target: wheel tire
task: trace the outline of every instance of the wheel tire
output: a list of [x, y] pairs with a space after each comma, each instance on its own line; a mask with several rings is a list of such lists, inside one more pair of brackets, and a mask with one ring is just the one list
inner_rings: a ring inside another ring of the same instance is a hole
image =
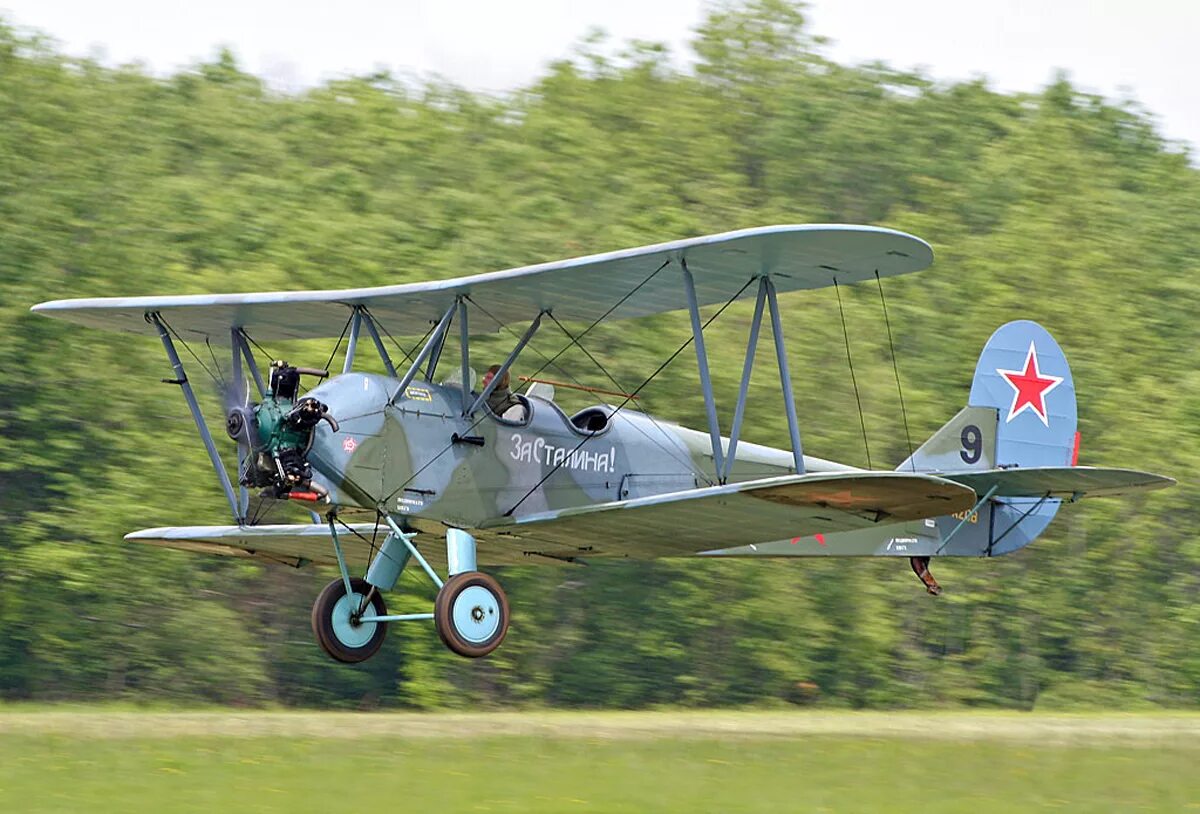
[[499, 583], [492, 576], [479, 572], [465, 572], [449, 578], [440, 590], [435, 600], [434, 619], [436, 630], [447, 647], [457, 654], [469, 658], [480, 658], [493, 652], [503, 641], [509, 626], [509, 606], [507, 598]]
[[[357, 609], [372, 587], [362, 578], [352, 578], [353, 605], [346, 601], [346, 590], [343, 580], [339, 578], [329, 583], [320, 593], [314, 603], [311, 618], [313, 631], [320, 647], [335, 660], [345, 663], [358, 663], [370, 658], [379, 650], [386, 636], [387, 624], [372, 622], [354, 624], [350, 619], [351, 612]], [[386, 605], [377, 591], [372, 597], [369, 609], [376, 615], [386, 615]]]

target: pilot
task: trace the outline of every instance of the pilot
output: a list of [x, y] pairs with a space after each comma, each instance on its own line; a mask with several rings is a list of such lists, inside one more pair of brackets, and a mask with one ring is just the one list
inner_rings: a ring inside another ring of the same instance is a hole
[[[510, 391], [509, 387], [510, 383], [509, 372], [505, 370], [500, 380], [489, 395], [487, 400], [488, 406], [494, 415], [508, 421], [523, 421], [525, 417], [525, 407], [521, 400]], [[485, 389], [501, 370], [502, 365], [491, 365], [485, 373], [482, 382]]]

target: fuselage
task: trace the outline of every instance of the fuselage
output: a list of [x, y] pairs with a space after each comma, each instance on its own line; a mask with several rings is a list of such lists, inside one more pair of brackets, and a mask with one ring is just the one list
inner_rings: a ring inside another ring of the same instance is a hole
[[[457, 384], [414, 383], [397, 396], [398, 380], [377, 374], [349, 373], [331, 379], [308, 394], [326, 403], [340, 426], [336, 432], [324, 424], [317, 429], [309, 457], [318, 478], [339, 505], [391, 511], [468, 528], [505, 515], [517, 517], [546, 511], [687, 490], [717, 482], [709, 436], [632, 409], [597, 405], [568, 416], [553, 401], [535, 396], [523, 397], [526, 408], [524, 421], [503, 421], [482, 405], [471, 418], [463, 416], [463, 391]], [[742, 481], [794, 472], [791, 452], [740, 442], [729, 481]], [[806, 471], [815, 472], [853, 469], [831, 461], [805, 456]]]

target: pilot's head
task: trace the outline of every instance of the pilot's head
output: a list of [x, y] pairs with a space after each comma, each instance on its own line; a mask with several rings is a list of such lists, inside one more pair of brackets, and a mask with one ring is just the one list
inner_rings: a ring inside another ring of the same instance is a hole
[[[501, 370], [501, 365], [492, 365], [486, 371], [483, 378], [483, 386], [487, 387], [496, 375]], [[505, 370], [497, 385], [497, 389], [507, 389], [510, 383], [509, 372]]]

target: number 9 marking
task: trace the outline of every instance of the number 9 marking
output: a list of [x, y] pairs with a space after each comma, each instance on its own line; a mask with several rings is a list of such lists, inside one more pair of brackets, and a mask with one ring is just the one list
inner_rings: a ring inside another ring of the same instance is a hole
[[965, 426], [960, 437], [962, 448], [959, 455], [966, 464], [974, 464], [980, 460], [983, 450], [983, 442], [982, 433], [979, 427], [973, 424]]

